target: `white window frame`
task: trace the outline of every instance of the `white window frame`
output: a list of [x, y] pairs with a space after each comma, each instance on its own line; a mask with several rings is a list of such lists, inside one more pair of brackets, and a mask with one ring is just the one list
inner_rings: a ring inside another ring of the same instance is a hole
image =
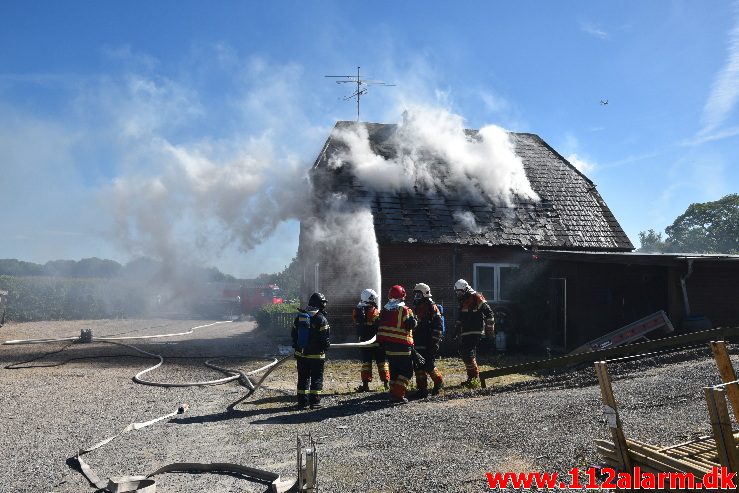
[[504, 267], [520, 269], [520, 265], [513, 263], [473, 263], [473, 288], [478, 291], [478, 267], [494, 268], [494, 286], [493, 288], [494, 292], [492, 297], [488, 298], [488, 301], [493, 301], [497, 302], [504, 301], [512, 301], [510, 300], [500, 299], [500, 268]]

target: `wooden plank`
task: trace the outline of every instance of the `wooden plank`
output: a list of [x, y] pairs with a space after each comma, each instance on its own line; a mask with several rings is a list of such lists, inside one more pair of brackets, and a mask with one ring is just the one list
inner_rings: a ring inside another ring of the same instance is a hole
[[680, 459], [660, 453], [657, 448], [627, 439], [627, 446], [632, 457], [640, 461], [648, 460], [652, 467], [657, 467], [657, 464], [663, 464], [663, 471], [673, 470], [687, 472], [692, 472], [695, 474], [703, 474], [710, 471], [710, 468], [703, 464], [687, 459]]
[[737, 377], [726, 348], [725, 341], [711, 341], [710, 346], [720, 375], [725, 386], [729, 400], [731, 404], [735, 419], [739, 422], [739, 384], [736, 383]]
[[618, 457], [616, 452], [614, 450], [610, 449], [606, 449], [602, 447], [596, 447], [597, 451], [603, 458], [607, 458], [612, 460], [616, 462], [618, 461]]
[[671, 458], [659, 458], [648, 453], [634, 449], [630, 449], [629, 452], [631, 460], [635, 463], [644, 464], [661, 472], [670, 472], [675, 471], [686, 472], [690, 472], [699, 477], [711, 470], [700, 467], [691, 466], [683, 464], [678, 465], [669, 460]]
[[595, 363], [595, 367], [598, 378], [604, 409], [619, 462], [622, 470], [626, 471], [631, 469], [631, 461], [629, 457], [621, 422], [619, 417], [616, 403], [612, 388], [610, 377], [607, 371], [606, 363], [602, 361]]
[[704, 392], [706, 400], [713, 433], [716, 443], [719, 461], [722, 466], [726, 467], [731, 471], [736, 472], [739, 468], [739, 459], [729, 417], [725, 394], [724, 390], [711, 387], [705, 387]]
[[681, 447], [686, 445], [699, 444], [703, 443], [709, 440], [712, 440], [712, 436], [704, 435], [692, 440], [687, 441], [677, 444], [665, 447], [659, 449], [660, 452], [664, 452], [672, 449]]
[[550, 368], [561, 368], [569, 366], [606, 360], [612, 358], [642, 354], [665, 348], [671, 348], [708, 341], [720, 338], [726, 339], [739, 337], [739, 327], [719, 328], [660, 339], [642, 343], [631, 344], [608, 349], [577, 354], [542, 360], [538, 360], [516, 365], [484, 371], [480, 373], [481, 384], [485, 379], [516, 373], [523, 373], [537, 371]]

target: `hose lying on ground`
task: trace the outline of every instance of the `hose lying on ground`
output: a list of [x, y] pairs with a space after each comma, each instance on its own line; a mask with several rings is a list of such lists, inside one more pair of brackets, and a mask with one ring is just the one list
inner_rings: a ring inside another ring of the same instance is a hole
[[[237, 380], [248, 389], [247, 394], [229, 406], [229, 410], [257, 391], [272, 372], [294, 356], [290, 355], [280, 359], [274, 358], [273, 361], [257, 369], [246, 373], [237, 369], [224, 368], [211, 363], [215, 358], [205, 361], [206, 366], [228, 375], [224, 378], [204, 381], [174, 382], [156, 382], [142, 378], [142, 376], [157, 369], [164, 363], [164, 359], [161, 355], [149, 352], [132, 345], [119, 341], [127, 341], [135, 339], [157, 339], [188, 335], [193, 334], [195, 330], [224, 323], [231, 323], [231, 321], [220, 321], [194, 327], [184, 332], [151, 335], [112, 337], [89, 337], [88, 342], [97, 342], [117, 345], [131, 349], [148, 357], [159, 359], [158, 363], [137, 373], [133, 378], [134, 382], [145, 385], [164, 387], [185, 387], [219, 385]], [[67, 338], [56, 338], [11, 340], [1, 343], [6, 345], [46, 344], [48, 343], [67, 342], [71, 343], [60, 350], [50, 354], [62, 351], [73, 344], [81, 341], [81, 337], [69, 337]], [[355, 343], [341, 343], [333, 344], [332, 347], [346, 348], [367, 346], [375, 343], [375, 337], [367, 341]], [[255, 385], [248, 377], [263, 372], [267, 371]], [[8, 365], [7, 368], [17, 365]]]
[[150, 478], [156, 475], [169, 472], [230, 473], [234, 473], [268, 483], [271, 493], [283, 493], [296, 490], [297, 481], [282, 480], [278, 474], [234, 463], [176, 463], [166, 465], [144, 476], [134, 476], [112, 477], [107, 480], [101, 480], [95, 471], [81, 457], [103, 446], [122, 435], [131, 431], [136, 431], [176, 415], [185, 413], [189, 406], [183, 403], [173, 412], [145, 422], [135, 422], [128, 425], [120, 432], [89, 447], [79, 450], [75, 457], [70, 458], [69, 462], [76, 466], [89, 482], [100, 490], [113, 492], [146, 493], [156, 493], [156, 481]]
[[[146, 476], [132, 476], [116, 478], [110, 478], [107, 482], [100, 479], [93, 469], [83, 460], [82, 456], [101, 447], [125, 433], [140, 429], [186, 411], [188, 406], [184, 403], [174, 412], [143, 423], [131, 423], [119, 433], [87, 448], [79, 450], [76, 456], [70, 459], [92, 485], [101, 490], [152, 493], [156, 492], [156, 482], [150, 478], [157, 474], [180, 471], [215, 472], [226, 472], [237, 473], [269, 482], [270, 490], [275, 493], [294, 491], [297, 482], [280, 480], [280, 475], [241, 465], [228, 463], [205, 464], [197, 463], [178, 463], [165, 466]], [[178, 387], [218, 385], [237, 380], [248, 389], [247, 394], [228, 406], [228, 411], [232, 412], [235, 406], [256, 392], [272, 372], [294, 356], [290, 355], [277, 359], [255, 370], [249, 372], [221, 367], [210, 362], [216, 359], [206, 360], [204, 365], [229, 375], [220, 379], [204, 381], [173, 383], [145, 380], [142, 376], [158, 368], [165, 362], [161, 355], [149, 352], [121, 341], [136, 339], [152, 339], [188, 335], [198, 329], [228, 322], [217, 322], [194, 327], [185, 332], [144, 336], [106, 337], [92, 337], [90, 333], [70, 338], [13, 340], [2, 343], [6, 345], [39, 344], [69, 342], [62, 349], [48, 354], [55, 354], [86, 338], [86, 342], [98, 342], [116, 345], [132, 349], [148, 357], [160, 359], [158, 363], [137, 373], [133, 378], [134, 383], [163, 387]], [[374, 336], [371, 340], [359, 343], [335, 343], [332, 347], [363, 347], [375, 343]], [[253, 383], [248, 377], [265, 371], [257, 382]], [[5, 367], [21, 368], [16, 365], [9, 365]], [[35, 358], [27, 362], [40, 359]]]

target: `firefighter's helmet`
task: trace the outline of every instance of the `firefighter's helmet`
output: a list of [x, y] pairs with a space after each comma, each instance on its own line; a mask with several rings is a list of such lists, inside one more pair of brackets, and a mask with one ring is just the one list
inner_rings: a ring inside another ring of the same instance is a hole
[[376, 306], [378, 302], [378, 297], [376, 292], [372, 289], [367, 288], [362, 291], [360, 296], [360, 300], [365, 303], [370, 303]]
[[471, 287], [467, 281], [463, 279], [459, 279], [459, 280], [455, 282], [454, 287], [455, 292], [458, 298], [462, 298], [467, 294], [472, 291]]
[[395, 285], [390, 288], [388, 295], [388, 299], [395, 299], [400, 300], [405, 299], [406, 295], [406, 291], [401, 285]]
[[327, 299], [322, 293], [316, 292], [311, 295], [308, 302], [309, 306], [322, 310], [326, 308], [327, 303]]
[[427, 298], [431, 298], [431, 293], [430, 288], [427, 284], [423, 283], [417, 283], [414, 288], [414, 294], [416, 293], [420, 293], [420, 297]]

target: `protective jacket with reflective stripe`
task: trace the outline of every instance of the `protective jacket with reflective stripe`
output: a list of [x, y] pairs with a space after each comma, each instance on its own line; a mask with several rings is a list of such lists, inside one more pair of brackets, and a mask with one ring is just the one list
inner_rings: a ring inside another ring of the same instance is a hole
[[494, 320], [492, 311], [482, 294], [475, 292], [467, 295], [460, 301], [459, 312], [459, 324], [461, 328], [459, 335], [476, 334], [484, 335], [485, 331], [485, 327], [486, 323], [491, 324]]
[[[295, 356], [308, 358], [321, 359], [325, 358], [325, 351], [330, 345], [330, 327], [327, 319], [322, 312], [312, 307], [308, 307], [304, 309], [299, 309], [299, 314], [294, 320], [291, 333]], [[307, 347], [301, 351], [297, 348], [298, 340], [298, 327], [300, 319], [305, 316], [310, 317], [310, 332]]]
[[376, 306], [369, 304], [364, 305], [360, 304], [353, 309], [352, 316], [353, 321], [356, 327], [360, 342], [368, 341], [377, 334], [379, 316], [380, 312]]
[[402, 303], [394, 304], [389, 303], [380, 311], [377, 338], [378, 342], [387, 342], [413, 346], [413, 330], [416, 326], [417, 322], [412, 310]]
[[418, 325], [414, 331], [414, 340], [417, 348], [431, 348], [438, 345], [442, 337], [442, 325], [441, 314], [437, 304], [430, 299], [424, 298], [414, 304], [415, 314], [418, 320]]

